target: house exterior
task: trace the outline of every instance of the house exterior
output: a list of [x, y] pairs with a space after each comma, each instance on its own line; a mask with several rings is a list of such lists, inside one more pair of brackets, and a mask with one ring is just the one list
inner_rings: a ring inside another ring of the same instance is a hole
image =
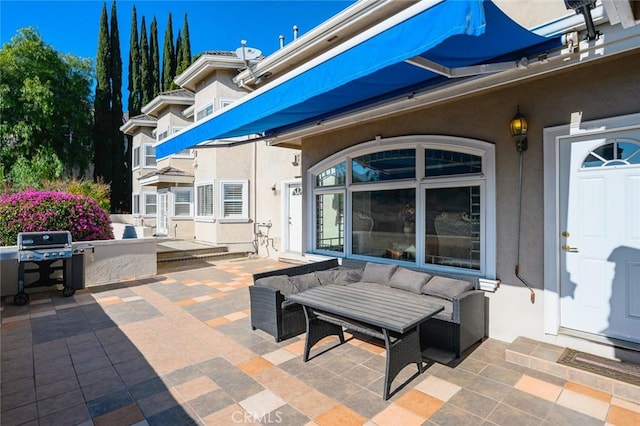
[[285, 252], [301, 253], [301, 183], [297, 149], [281, 149], [267, 146], [265, 142], [246, 143], [249, 137], [237, 138], [231, 141], [217, 140], [218, 149], [191, 147], [161, 159], [156, 159], [154, 146], [190, 125], [206, 120], [215, 113], [227, 107], [246, 94], [247, 90], [233, 83], [233, 78], [248, 65], [233, 52], [208, 51], [199, 56], [189, 68], [174, 80], [181, 88], [161, 93], [142, 108], [142, 114], [127, 121], [120, 130], [132, 137], [133, 172], [132, 187], [133, 220], [135, 225], [152, 227], [154, 235], [224, 246], [236, 251], [257, 252], [265, 255], [280, 256]]
[[257, 89], [207, 123], [196, 124], [158, 146], [160, 157], [211, 138], [262, 132], [271, 145], [302, 149], [304, 251], [309, 258], [330, 257], [396, 264], [407, 267], [480, 276], [489, 309], [487, 336], [507, 341], [522, 336], [614, 356], [615, 346], [639, 347], [640, 341], [640, 80], [640, 9], [635, 1], [580, 2], [578, 10], [568, 9], [564, 1], [494, 1], [359, 2], [236, 77], [236, 81]]

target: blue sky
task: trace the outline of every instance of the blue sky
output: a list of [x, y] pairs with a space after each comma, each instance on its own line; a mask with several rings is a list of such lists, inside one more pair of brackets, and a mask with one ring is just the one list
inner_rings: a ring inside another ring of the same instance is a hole
[[[248, 46], [260, 49], [266, 56], [279, 49], [279, 35], [285, 35], [285, 44], [293, 40], [293, 26], [298, 25], [300, 36], [347, 7], [355, 1], [324, 0], [320, 1], [293, 0], [285, 1], [266, 0], [188, 1], [139, 0], [135, 1], [116, 1], [123, 67], [123, 85], [126, 90], [132, 7], [136, 5], [139, 28], [144, 15], [148, 32], [153, 16], [157, 18], [159, 46], [162, 53], [165, 27], [170, 12], [172, 15], [174, 40], [187, 12], [192, 55], [208, 50], [236, 50], [242, 40], [246, 40]], [[0, 0], [0, 41], [3, 45], [14, 36], [20, 27], [35, 26], [46, 42], [62, 53], [72, 53], [82, 57], [96, 58], [99, 21], [103, 2], [98, 0], [52, 1]], [[112, 1], [108, 0], [107, 9], [110, 15]], [[125, 94], [122, 101], [126, 106], [126, 98]]]

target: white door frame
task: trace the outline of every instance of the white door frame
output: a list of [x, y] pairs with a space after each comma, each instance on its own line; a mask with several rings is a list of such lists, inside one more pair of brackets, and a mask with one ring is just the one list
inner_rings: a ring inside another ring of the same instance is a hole
[[561, 248], [559, 210], [560, 206], [559, 167], [559, 146], [571, 138], [580, 135], [602, 136], [615, 131], [619, 131], [640, 129], [640, 113], [585, 122], [581, 122], [581, 113], [573, 113], [571, 119], [571, 124], [547, 128], [543, 132], [544, 189], [544, 330], [545, 334], [557, 335], [560, 327], [560, 252]]
[[167, 226], [162, 234], [169, 236], [169, 223], [171, 203], [171, 193], [168, 189], [158, 191], [157, 196], [157, 209], [156, 232], [161, 233], [161, 226], [163, 214], [162, 210], [163, 206], [162, 205], [161, 198], [166, 197], [167, 203], [167, 211], [164, 213]]
[[[297, 179], [287, 180], [281, 181], [280, 187], [282, 196], [281, 199], [281, 225], [282, 223], [281, 238], [283, 251], [287, 251], [290, 249], [289, 242], [289, 219], [290, 197], [289, 188], [294, 185], [300, 185], [302, 188], [302, 182], [301, 177]], [[302, 226], [303, 217], [301, 212], [301, 224]], [[302, 250], [304, 253], [304, 246], [302, 246]], [[301, 228], [301, 237], [303, 232]]]

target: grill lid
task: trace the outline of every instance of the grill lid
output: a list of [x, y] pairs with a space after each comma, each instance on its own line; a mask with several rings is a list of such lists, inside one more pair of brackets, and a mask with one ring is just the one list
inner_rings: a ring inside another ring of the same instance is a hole
[[42, 232], [22, 232], [18, 233], [17, 244], [19, 250], [32, 250], [46, 248], [67, 247], [71, 247], [72, 243], [71, 233], [68, 231], [46, 231]]

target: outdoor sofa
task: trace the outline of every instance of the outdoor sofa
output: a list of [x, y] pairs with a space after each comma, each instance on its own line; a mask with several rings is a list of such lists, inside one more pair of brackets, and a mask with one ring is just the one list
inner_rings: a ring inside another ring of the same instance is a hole
[[252, 329], [260, 329], [272, 335], [277, 342], [306, 332], [306, 323], [302, 306], [287, 300], [286, 296], [317, 286], [328, 284], [348, 285], [366, 291], [375, 291], [381, 293], [410, 292], [422, 300], [444, 306], [443, 310], [420, 326], [420, 340], [422, 349], [435, 348], [454, 353], [457, 358], [467, 349], [485, 337], [485, 301], [484, 292], [477, 289], [479, 285], [476, 277], [438, 273], [437, 275], [421, 271], [417, 271], [393, 265], [368, 262], [361, 268], [340, 267], [336, 259], [307, 264], [253, 275], [254, 285], [250, 286], [251, 320]]

